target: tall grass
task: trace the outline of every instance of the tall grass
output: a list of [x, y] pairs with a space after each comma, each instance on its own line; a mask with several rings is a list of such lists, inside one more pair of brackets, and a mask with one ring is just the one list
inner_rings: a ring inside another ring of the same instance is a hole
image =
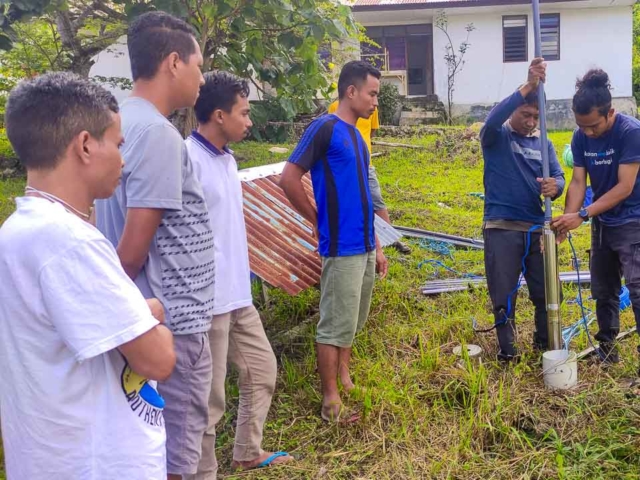
[[[621, 386], [621, 381], [636, 371], [635, 338], [622, 344], [623, 363], [607, 370], [586, 361], [579, 364], [580, 385], [571, 392], [553, 393], [544, 390], [539, 357], [531, 350], [533, 310], [524, 287], [518, 305], [518, 341], [524, 353], [523, 362], [506, 368], [494, 361], [496, 350], [494, 334], [474, 334], [472, 316], [482, 325], [492, 324], [488, 295], [484, 288], [432, 297], [422, 297], [419, 288], [425, 280], [453, 276], [429, 266], [417, 267], [424, 259], [438, 259], [460, 272], [483, 273], [483, 252], [455, 250], [450, 257], [436, 254], [411, 241], [413, 253], [406, 257], [388, 249], [390, 263], [389, 278], [376, 284], [369, 324], [354, 345], [353, 377], [362, 390], [345, 401], [365, 415], [361, 423], [347, 428], [325, 424], [319, 419], [320, 400], [313, 339], [319, 296], [314, 288], [294, 298], [271, 289], [267, 306], [260, 304], [263, 319], [280, 361], [278, 383], [264, 438], [264, 449], [289, 451], [298, 459], [292, 466], [238, 474], [229, 471], [238, 391], [232, 374], [228, 382], [228, 409], [219, 430], [219, 458], [224, 478], [315, 479], [640, 479], [640, 401]], [[424, 150], [393, 149], [374, 161], [394, 223], [472, 237], [481, 237], [482, 201], [469, 193], [482, 191], [482, 162], [477, 146], [470, 139], [444, 142], [433, 136], [411, 139], [384, 139], [426, 146]], [[247, 143], [233, 147], [249, 166], [286, 160], [286, 154], [269, 153], [270, 145]], [[21, 181], [1, 182], [0, 217], [11, 212], [10, 196], [20, 193]], [[469, 343], [479, 344], [484, 351], [480, 362], [453, 357], [454, 346]], [[579, 256], [584, 263], [589, 242], [588, 227], [581, 227], [574, 237]], [[575, 305], [562, 305], [562, 318], [565, 326], [580, 318]], [[572, 135], [568, 131], [550, 134], [560, 154]], [[569, 247], [563, 244], [559, 252], [560, 271], [571, 270]], [[299, 337], [282, 341], [282, 333], [297, 326]], [[574, 340], [572, 347], [577, 351], [588, 344], [584, 335]], [[623, 328], [634, 325], [630, 310], [622, 315]], [[565, 287], [565, 299], [575, 298], [576, 287]], [[563, 199], [556, 202], [555, 212], [561, 211]]]

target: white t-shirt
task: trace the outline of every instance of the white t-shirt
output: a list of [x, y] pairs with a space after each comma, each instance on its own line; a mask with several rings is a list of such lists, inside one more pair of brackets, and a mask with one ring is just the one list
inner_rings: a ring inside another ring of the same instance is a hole
[[158, 324], [137, 288], [124, 272], [112, 245], [97, 229], [64, 209], [61, 205], [36, 197], [17, 198], [17, 210], [0, 229], [0, 415], [8, 479], [20, 480], [102, 480], [112, 479], [145, 480], [166, 479], [165, 432], [162, 410], [165, 401], [157, 394], [154, 384], [132, 372], [117, 347], [145, 333]]
[[195, 132], [185, 141], [196, 175], [201, 183], [209, 212], [215, 247], [215, 272], [214, 315], [219, 315], [252, 305], [250, 274], [247, 239], [243, 210], [243, 195], [236, 162], [230, 150], [220, 151], [201, 135]]

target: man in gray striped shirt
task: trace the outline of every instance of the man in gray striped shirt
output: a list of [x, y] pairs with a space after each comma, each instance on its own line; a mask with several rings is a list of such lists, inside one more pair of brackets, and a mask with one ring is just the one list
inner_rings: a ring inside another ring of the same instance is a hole
[[200, 69], [203, 59], [190, 27], [180, 20], [160, 11], [139, 16], [129, 27], [128, 44], [134, 82], [133, 94], [121, 106], [122, 126], [125, 143], [121, 151], [125, 162], [121, 184], [111, 198], [97, 204], [97, 226], [116, 247], [123, 267], [147, 298], [156, 297], [162, 302], [166, 313], [166, 324], [173, 331], [176, 355], [176, 368], [168, 380], [157, 386], [166, 403], [164, 414], [167, 434], [167, 469], [170, 479], [181, 479], [183, 475], [195, 474], [200, 457], [202, 437], [208, 422], [208, 402], [212, 371], [210, 348], [207, 334], [211, 325], [214, 297], [214, 242], [203, 192], [195, 174], [181, 135], [167, 118], [175, 109], [194, 106], [203, 79]]

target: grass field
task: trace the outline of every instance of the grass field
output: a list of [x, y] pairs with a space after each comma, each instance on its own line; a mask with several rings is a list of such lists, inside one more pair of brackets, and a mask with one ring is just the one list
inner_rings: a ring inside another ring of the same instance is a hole
[[[636, 371], [635, 338], [623, 343], [621, 364], [606, 371], [586, 361], [580, 364], [580, 385], [569, 393], [550, 393], [543, 388], [539, 358], [530, 351], [533, 310], [523, 289], [518, 309], [520, 347], [525, 353], [522, 363], [506, 368], [493, 361], [496, 351], [494, 334], [474, 334], [471, 317], [487, 327], [492, 321], [486, 288], [425, 298], [418, 289], [428, 278], [453, 276], [429, 266], [418, 267], [423, 260], [436, 259], [460, 272], [483, 274], [482, 252], [458, 250], [445, 257], [421, 247], [415, 240], [411, 256], [402, 256], [389, 249], [390, 268], [388, 279], [377, 283], [369, 324], [355, 345], [354, 378], [365, 391], [347, 402], [365, 413], [362, 423], [348, 428], [325, 425], [319, 418], [320, 400], [313, 344], [314, 322], [296, 339], [277, 346], [280, 368], [278, 386], [265, 434], [264, 448], [290, 451], [299, 460], [290, 467], [233, 475], [229, 470], [237, 390], [231, 378], [228, 385], [228, 410], [219, 433], [219, 457], [225, 478], [262, 479], [409, 479], [637, 479], [640, 474], [640, 399], [627, 397], [619, 382]], [[394, 223], [472, 237], [481, 237], [482, 201], [469, 193], [482, 191], [482, 161], [476, 145], [453, 134], [447, 140], [437, 136], [384, 140], [423, 145], [425, 150], [394, 149], [374, 161]], [[269, 306], [260, 305], [269, 336], [276, 341], [282, 332], [300, 325], [317, 314], [319, 293], [311, 289], [294, 298], [272, 289]], [[242, 167], [282, 161], [287, 155], [268, 153], [269, 145], [247, 143], [235, 146]], [[484, 351], [482, 364], [457, 366], [451, 350], [460, 343], [478, 343]], [[0, 181], [0, 222], [12, 209], [11, 197], [21, 193], [21, 181]], [[574, 235], [579, 257], [584, 263], [589, 240], [586, 226]], [[565, 326], [579, 319], [576, 305], [563, 305], [562, 316]], [[568, 131], [550, 135], [560, 153], [572, 135]], [[560, 246], [561, 271], [571, 270], [569, 247]], [[573, 341], [572, 348], [579, 351], [588, 345], [584, 334]], [[622, 314], [624, 328], [634, 325], [629, 309]], [[565, 299], [575, 298], [576, 288], [565, 288]]]

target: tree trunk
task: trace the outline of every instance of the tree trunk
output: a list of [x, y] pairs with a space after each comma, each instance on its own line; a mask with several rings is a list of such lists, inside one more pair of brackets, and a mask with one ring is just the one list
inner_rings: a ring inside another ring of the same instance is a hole
[[63, 48], [72, 52], [73, 58], [70, 67], [71, 71], [83, 77], [87, 78], [91, 67], [94, 63], [91, 59], [91, 55], [84, 51], [77, 37], [77, 32], [73, 24], [67, 11], [61, 11], [56, 14], [56, 24]]
[[169, 119], [175, 127], [176, 127], [183, 137], [187, 137], [191, 132], [197, 128], [197, 120], [193, 108], [184, 108], [186, 109], [181, 109], [175, 112], [169, 116]]
[[68, 11], [60, 11], [56, 13], [56, 25], [63, 47], [71, 51], [76, 56], [81, 55], [82, 51], [81, 46], [76, 37], [76, 31], [70, 18]]

